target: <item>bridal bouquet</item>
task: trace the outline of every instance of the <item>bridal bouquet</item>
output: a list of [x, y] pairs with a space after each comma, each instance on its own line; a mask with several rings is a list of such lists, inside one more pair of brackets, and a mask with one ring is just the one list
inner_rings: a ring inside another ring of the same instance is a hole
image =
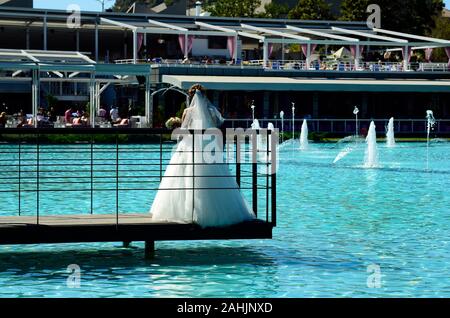
[[165, 124], [166, 128], [169, 129], [175, 129], [181, 127], [182, 123], [181, 119], [177, 117], [171, 117]]

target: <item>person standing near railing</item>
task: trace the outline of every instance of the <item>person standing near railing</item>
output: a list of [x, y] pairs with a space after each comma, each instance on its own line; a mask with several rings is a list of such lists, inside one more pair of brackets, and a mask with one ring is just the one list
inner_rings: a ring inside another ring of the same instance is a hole
[[72, 117], [73, 109], [71, 106], [70, 108], [66, 110], [64, 117], [65, 123], [67, 124], [71, 124], [72, 122]]
[[119, 115], [119, 111], [117, 106], [113, 106], [110, 111], [110, 117], [113, 124], [118, 122], [120, 118]]
[[[183, 117], [182, 130], [178, 134], [182, 139], [178, 144], [163, 177], [150, 212], [154, 221], [158, 222], [193, 223], [197, 224], [204, 228], [211, 227], [224, 227], [255, 219], [255, 215], [245, 200], [234, 177], [230, 172], [227, 165], [223, 161], [223, 144], [221, 148], [217, 135], [211, 142], [211, 135], [213, 131], [222, 125], [224, 120], [219, 112], [208, 100], [204, 94], [201, 86], [197, 86], [190, 107], [186, 109]], [[202, 132], [208, 130], [207, 136]], [[215, 154], [213, 156], [210, 150], [214, 150]]]
[[2, 112], [0, 115], [0, 128], [5, 128], [7, 121], [7, 116], [5, 112]]

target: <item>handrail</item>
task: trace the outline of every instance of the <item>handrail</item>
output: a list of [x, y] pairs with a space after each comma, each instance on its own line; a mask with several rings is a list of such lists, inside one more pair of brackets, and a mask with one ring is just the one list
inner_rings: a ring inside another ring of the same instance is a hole
[[[287, 70], [291, 71], [295, 70], [304, 71], [340, 71], [345, 72], [349, 71], [382, 72], [408, 72], [412, 71], [423, 72], [449, 72], [450, 69], [447, 63], [441, 62], [408, 62], [406, 70], [403, 61], [395, 62], [365, 61], [361, 61], [357, 63], [353, 60], [334, 60], [314, 61], [310, 63], [309, 68], [305, 60], [280, 60], [272, 59], [267, 61], [265, 66], [263, 60], [248, 60], [240, 61], [235, 64], [228, 61], [224, 63], [207, 63], [194, 60], [190, 61], [186, 61], [174, 59], [158, 59], [154, 60], [139, 59], [136, 64], [149, 64], [153, 66], [183, 67], [200, 68], [219, 68], [224, 67], [247, 68], [261, 68], [267, 70]], [[114, 64], [133, 64], [135, 60], [129, 59], [114, 60]]]
[[[146, 128], [142, 129], [98, 128], [76, 129], [24, 128], [20, 129], [0, 129], [0, 134], [6, 142], [0, 144], [0, 192], [4, 200], [13, 203], [4, 206], [13, 209], [13, 215], [24, 216], [36, 215], [36, 225], [40, 225], [40, 216], [47, 215], [57, 206], [64, 215], [74, 215], [70, 210], [77, 207], [69, 204], [70, 200], [57, 200], [63, 196], [69, 198], [84, 197], [81, 206], [86, 214], [96, 214], [114, 211], [117, 229], [120, 225], [120, 215], [130, 212], [136, 213], [140, 209], [133, 206], [133, 211], [127, 210], [129, 193], [134, 193], [133, 198], [151, 197], [156, 191], [171, 191], [175, 189], [160, 189], [159, 185], [164, 176], [164, 172], [171, 159], [174, 142], [164, 143], [164, 136], [173, 132], [166, 129]], [[250, 184], [255, 178], [251, 167], [269, 167], [268, 161], [251, 163], [239, 161], [237, 156], [252, 151], [246, 146], [239, 149], [234, 142], [235, 148], [226, 148], [226, 157], [233, 156], [234, 160], [213, 164], [224, 165], [233, 169], [233, 178], [239, 176], [238, 189], [245, 192], [261, 191], [257, 199], [266, 199], [266, 217], [259, 220], [272, 224], [272, 220], [276, 220], [276, 175], [268, 175], [264, 183], [257, 177], [263, 175], [261, 169], [256, 170], [256, 183]], [[80, 143], [51, 143], [44, 138], [48, 135], [70, 135], [79, 136]], [[153, 136], [153, 141], [135, 143], [120, 139], [121, 135], [142, 137]], [[178, 189], [195, 191], [212, 190], [231, 190], [231, 188], [213, 188], [203, 189], [194, 183], [192, 189]], [[99, 135], [111, 136], [108, 140], [100, 143], [94, 138]], [[198, 134], [206, 131], [184, 130], [185, 133]], [[201, 175], [201, 178], [221, 178], [222, 176]], [[195, 149], [192, 155], [204, 151]], [[0, 216], [4, 216], [7, 211], [1, 210]], [[149, 213], [150, 204], [145, 211], [140, 213]], [[103, 206], [109, 207], [107, 211], [101, 210]], [[191, 176], [195, 182], [196, 176], [194, 172]], [[192, 165], [208, 164], [192, 162]]]

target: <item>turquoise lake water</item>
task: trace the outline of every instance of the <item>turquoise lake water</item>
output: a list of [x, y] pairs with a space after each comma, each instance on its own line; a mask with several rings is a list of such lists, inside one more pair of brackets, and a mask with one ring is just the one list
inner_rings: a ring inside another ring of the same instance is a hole
[[[0, 246], [0, 297], [382, 297], [450, 297], [450, 143], [432, 141], [429, 151], [429, 170], [426, 169], [427, 147], [422, 143], [402, 143], [391, 149], [379, 143], [380, 167], [376, 169], [363, 169], [364, 145], [360, 146], [335, 165], [332, 160], [345, 148], [345, 144], [312, 144], [309, 151], [295, 150], [290, 144], [281, 148], [278, 181], [278, 227], [274, 230], [274, 240], [219, 242], [157, 242], [156, 259], [148, 261], [143, 259], [143, 244], [134, 243], [132, 249], [124, 249], [118, 243], [11, 246]], [[41, 200], [42, 215], [61, 213], [61, 206], [70, 207], [70, 213], [86, 213], [90, 194], [73, 192], [48, 193]], [[152, 196], [142, 191], [121, 193], [120, 211], [145, 213], [151, 208]], [[101, 192], [113, 179], [104, 178], [95, 195], [94, 210], [98, 213], [112, 213], [115, 206], [113, 193]], [[3, 206], [1, 216], [17, 214], [17, 193], [0, 193]], [[80, 288], [71, 288], [67, 284], [69, 264], [77, 264], [81, 270]], [[34, 193], [22, 195], [22, 215], [34, 215]], [[381, 275], [380, 288], [369, 288], [367, 283], [373, 265], [378, 266]], [[12, 189], [16, 186], [7, 184], [7, 177], [15, 174], [8, 167], [2, 167], [0, 189]], [[78, 165], [83, 162], [80, 156], [68, 169], [79, 171], [79, 181], [90, 173]], [[141, 153], [129, 156], [135, 160], [145, 156]], [[23, 177], [31, 179], [34, 173], [25, 171]], [[56, 187], [49, 182], [41, 187], [49, 189]], [[79, 151], [74, 145], [72, 157]], [[1, 150], [9, 149], [7, 145], [0, 145]], [[23, 185], [24, 189], [33, 189], [31, 185]], [[49, 158], [56, 158], [49, 149]], [[8, 154], [3, 154], [2, 159], [8, 159]], [[108, 159], [103, 166], [108, 170]], [[150, 188], [158, 185], [149, 183]]]

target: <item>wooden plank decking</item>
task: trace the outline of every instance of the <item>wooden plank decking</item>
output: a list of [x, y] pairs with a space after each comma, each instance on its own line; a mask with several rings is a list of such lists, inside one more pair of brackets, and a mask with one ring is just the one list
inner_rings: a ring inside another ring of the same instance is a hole
[[257, 220], [225, 228], [211, 228], [203, 229], [193, 224], [185, 224], [153, 222], [151, 216], [146, 214], [128, 214], [119, 216], [119, 226], [115, 215], [109, 215], [78, 215], [44, 216], [40, 217], [39, 226], [35, 217], [22, 216], [18, 217], [0, 217], [0, 244], [25, 244], [58, 243], [107, 242], [158, 241], [201, 240], [261, 239], [272, 239], [272, 224]]

